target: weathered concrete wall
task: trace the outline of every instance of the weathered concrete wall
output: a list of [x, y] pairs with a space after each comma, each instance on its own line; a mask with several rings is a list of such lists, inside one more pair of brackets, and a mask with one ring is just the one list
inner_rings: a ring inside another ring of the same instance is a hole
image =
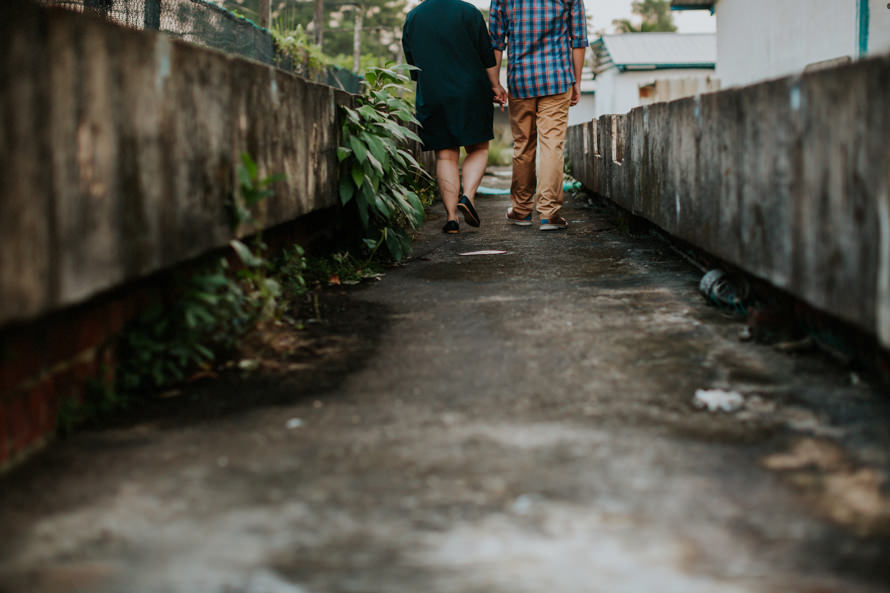
[[890, 108], [890, 55], [832, 69], [635, 109], [626, 115], [607, 116], [569, 129], [567, 149], [574, 176], [584, 185], [673, 234], [793, 294], [821, 310], [840, 317], [879, 337], [884, 346], [890, 348]]
[[[306, 81], [274, 68], [186, 44], [157, 33], [130, 30], [64, 10], [46, 10], [23, 0], [0, 3], [0, 398], [0, 472], [36, 450], [54, 434], [60, 406], [80, 401], [90, 382], [113, 384], [117, 335], [134, 315], [165, 293], [165, 284], [179, 273], [188, 273], [196, 257], [225, 247], [232, 236], [228, 203], [237, 193], [236, 171], [243, 151], [259, 163], [261, 177], [282, 172], [287, 179], [275, 185], [275, 197], [261, 202], [257, 216], [270, 242], [316, 233], [320, 224], [337, 224], [339, 104], [353, 101], [347, 93]], [[419, 159], [429, 169], [433, 154], [427, 151]]]
[[264, 174], [283, 173], [287, 179], [275, 186], [276, 196], [264, 203], [260, 217], [264, 226], [271, 226], [337, 203], [338, 103], [350, 100], [348, 94], [303, 80], [276, 69], [172, 40], [164, 35], [129, 30], [62, 10], [47, 10], [27, 2], [0, 3], [0, 186], [0, 325], [30, 319], [79, 302], [126, 281], [155, 272], [225, 244], [232, 236], [225, 203], [236, 190], [235, 170], [243, 151], [253, 156]]

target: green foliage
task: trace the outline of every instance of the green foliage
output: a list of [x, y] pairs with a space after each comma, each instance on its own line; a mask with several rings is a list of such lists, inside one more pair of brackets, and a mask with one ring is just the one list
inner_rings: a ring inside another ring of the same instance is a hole
[[489, 151], [487, 164], [491, 166], [504, 166], [512, 164], [513, 146], [512, 142], [501, 136], [496, 135], [494, 139], [489, 144]]
[[[225, 258], [176, 283], [177, 287], [165, 300], [147, 308], [121, 336], [119, 342], [120, 363], [117, 370], [116, 384], [119, 392], [128, 393], [161, 388], [183, 381], [191, 370], [209, 366], [216, 360], [217, 353], [231, 350], [242, 336], [260, 320], [274, 317], [279, 310], [282, 287], [267, 256], [267, 248], [258, 232], [249, 244], [233, 238], [229, 243], [233, 253], [232, 264]], [[245, 223], [260, 225], [252, 212], [258, 204], [274, 194], [271, 186], [283, 177], [278, 174], [260, 179], [258, 166], [250, 156], [244, 153], [237, 171], [240, 191], [231, 204], [233, 230]], [[290, 262], [285, 282], [291, 287], [302, 283], [302, 268]], [[299, 247], [293, 246], [292, 252], [302, 253]]]
[[251, 325], [260, 306], [250, 300], [242, 284], [228, 275], [228, 265], [222, 262], [201, 273], [193, 275], [169, 299], [155, 304], [145, 310], [121, 337], [119, 344], [120, 363], [117, 369], [116, 383], [119, 391], [129, 393], [165, 387], [184, 380], [189, 370], [207, 366], [215, 360], [216, 352], [231, 348], [235, 342]]
[[230, 210], [230, 221], [233, 231], [237, 231], [240, 225], [248, 223], [256, 226], [258, 222], [254, 214], [254, 209], [257, 204], [275, 194], [272, 185], [284, 179], [283, 175], [274, 175], [260, 179], [258, 166], [249, 154], [242, 152], [241, 161], [236, 170], [239, 186], [239, 195], [229, 202], [228, 206]]
[[[59, 433], [64, 436], [72, 433], [77, 426], [102, 418], [126, 407], [130, 400], [127, 394], [115, 390], [110, 383], [99, 378], [89, 380], [85, 386], [83, 400], [71, 397], [62, 399], [59, 403], [56, 419], [56, 426]], [[107, 376], [107, 368], [102, 368], [101, 376]]]
[[[360, 45], [363, 54], [383, 61], [396, 59], [401, 50], [397, 33], [401, 28], [407, 9], [407, 2], [403, 0], [363, 0], [360, 4], [363, 15], [363, 28]], [[352, 56], [355, 5], [346, 3], [326, 3], [322, 47], [327, 56]], [[290, 32], [299, 24], [308, 31], [312, 31], [315, 3], [298, 0], [272, 0], [272, 27]], [[240, 12], [257, 22], [259, 18], [259, 0], [221, 0], [222, 7]], [[344, 66], [352, 70], [352, 57]]]
[[342, 204], [354, 203], [365, 235], [365, 243], [372, 252], [378, 252], [382, 246], [396, 262], [410, 255], [409, 230], [420, 228], [424, 218], [424, 205], [417, 191], [432, 182], [431, 178], [404, 146], [410, 141], [420, 141], [419, 137], [409, 128], [409, 124], [416, 124], [411, 103], [398, 93], [411, 81], [406, 73], [412, 67], [400, 65], [390, 68], [372, 68], [365, 76], [363, 94], [356, 100], [356, 107], [343, 106], [345, 116], [342, 131], [343, 145], [339, 147], [337, 153], [342, 165], [339, 192]]
[[306, 293], [308, 289], [306, 277], [306, 273], [308, 266], [307, 258], [304, 249], [300, 246], [295, 244], [290, 247], [285, 249], [279, 257], [277, 263], [278, 276], [283, 295], [290, 299], [294, 299], [302, 296]]
[[675, 32], [677, 28], [674, 23], [669, 0], [640, 0], [632, 2], [632, 12], [642, 18], [639, 26], [634, 25], [629, 19], [617, 19], [612, 22], [616, 27], [617, 32], [623, 33], [646, 32]]
[[310, 258], [307, 262], [305, 275], [307, 282], [317, 286], [326, 286], [331, 284], [340, 285], [355, 285], [368, 278], [379, 277], [380, 271], [377, 265], [369, 258], [361, 260], [348, 251], [340, 251], [327, 256]]
[[[371, 54], [364, 53], [360, 55], [359, 68], [356, 73], [363, 76], [369, 71], [375, 68], [385, 68], [391, 61], [389, 56], [385, 57], [381, 57]], [[339, 54], [328, 58], [332, 65], [352, 71], [354, 66], [354, 56], [351, 54]]]
[[301, 24], [292, 25], [290, 21], [275, 19], [270, 31], [280, 52], [289, 58], [298, 72], [309, 77], [315, 76], [328, 66], [334, 64], [334, 60], [325, 54], [320, 47], [313, 42]]

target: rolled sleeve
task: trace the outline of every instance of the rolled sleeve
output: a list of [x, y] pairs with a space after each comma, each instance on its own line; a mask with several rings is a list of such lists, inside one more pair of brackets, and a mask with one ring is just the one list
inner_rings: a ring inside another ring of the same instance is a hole
[[589, 44], [587, 35], [586, 16], [583, 0], [574, 0], [572, 4], [572, 9], [570, 29], [571, 48], [587, 48]]
[[507, 44], [507, 31], [505, 13], [504, 0], [492, 0], [490, 6], [490, 20], [489, 27], [492, 49], [500, 51], [505, 51]]
[[496, 62], [489, 33], [481, 13], [478, 13], [477, 40], [477, 51], [484, 67], [489, 68], [497, 64]]

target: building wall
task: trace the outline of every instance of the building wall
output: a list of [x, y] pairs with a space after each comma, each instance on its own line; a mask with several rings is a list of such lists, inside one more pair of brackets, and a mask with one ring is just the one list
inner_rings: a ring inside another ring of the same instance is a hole
[[885, 53], [890, 53], [890, 4], [885, 0], [869, 0], [869, 11], [868, 15], [869, 21], [869, 30], [867, 40], [867, 49], [869, 54], [873, 55]]
[[596, 97], [594, 117], [598, 117], [605, 114], [625, 113], [631, 109], [642, 104], [639, 94], [639, 86], [659, 80], [699, 78], [703, 80], [714, 77], [714, 69], [673, 69], [619, 72], [615, 67], [599, 74], [596, 79]]
[[845, 65], [683, 99], [639, 107], [624, 115], [609, 115], [569, 129], [566, 144], [572, 174], [588, 188], [678, 237], [790, 293], [811, 306], [846, 321], [875, 336], [884, 348], [890, 349], [890, 142], [890, 54]]
[[597, 116], [596, 109], [596, 94], [591, 92], [583, 92], [583, 90], [578, 104], [570, 108], [568, 125], [573, 125], [591, 120]]
[[[846, 56], [852, 59], [859, 57], [859, 33], [858, 8], [861, 0], [724, 0], [718, 0], [716, 7], [717, 31], [717, 76], [725, 88], [783, 76], [800, 72], [809, 64]], [[874, 37], [880, 43], [884, 43], [881, 34]]]

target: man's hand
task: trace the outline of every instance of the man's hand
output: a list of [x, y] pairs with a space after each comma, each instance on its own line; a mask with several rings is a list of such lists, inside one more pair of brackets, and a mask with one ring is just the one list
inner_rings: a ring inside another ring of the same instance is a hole
[[580, 87], [578, 82], [574, 82], [572, 86], [572, 91], [570, 103], [571, 106], [575, 106], [579, 102], [581, 93], [580, 92]]
[[494, 102], [500, 104], [502, 112], [507, 102], [507, 91], [499, 84], [492, 86], [492, 91], [494, 95]]

